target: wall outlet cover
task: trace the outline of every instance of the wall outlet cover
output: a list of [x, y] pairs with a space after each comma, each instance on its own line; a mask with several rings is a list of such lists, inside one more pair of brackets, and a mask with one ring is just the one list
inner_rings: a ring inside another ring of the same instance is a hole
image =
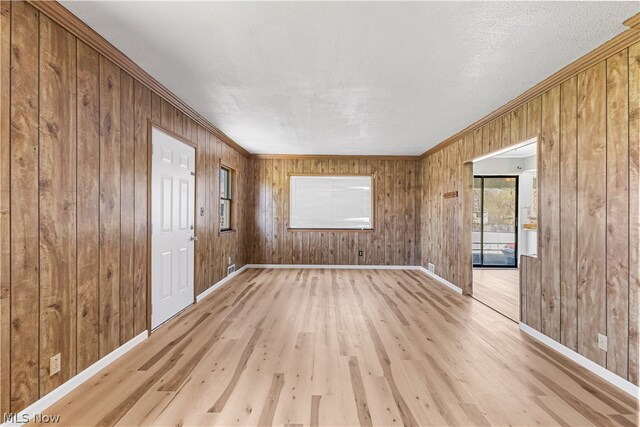
[[608, 345], [608, 341], [607, 336], [599, 333], [598, 336], [598, 347], [602, 350], [607, 351]]
[[229, 266], [227, 272], [228, 275], [236, 271], [235, 264], [233, 264]]
[[61, 354], [59, 353], [50, 358], [50, 376], [52, 376], [57, 373], [60, 372], [61, 368]]

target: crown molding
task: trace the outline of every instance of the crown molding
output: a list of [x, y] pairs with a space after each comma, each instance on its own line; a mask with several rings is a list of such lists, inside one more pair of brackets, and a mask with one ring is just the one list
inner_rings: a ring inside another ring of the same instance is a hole
[[27, 0], [27, 2], [103, 56], [113, 62], [123, 70], [142, 83], [219, 139], [246, 157], [250, 156], [249, 152], [229, 137], [143, 69], [127, 56], [67, 9], [56, 1], [45, 1]]
[[623, 22], [624, 25], [632, 29], [639, 30], [640, 30], [640, 12], [632, 17]]
[[386, 155], [331, 155], [309, 154], [252, 154], [251, 159], [327, 159], [350, 160], [420, 160], [420, 156]]
[[294, 155], [290, 154], [272, 155], [253, 155], [225, 134], [168, 89], [84, 22], [56, 1], [27, 0], [27, 2], [46, 15], [64, 28], [152, 90], [222, 141], [245, 156], [258, 159], [340, 158], [347, 159], [392, 160], [410, 160], [423, 159], [457, 141], [467, 134], [508, 113], [575, 75], [600, 62], [610, 56], [640, 41], [640, 13], [624, 21], [624, 25], [630, 28], [558, 71], [488, 115], [470, 125], [418, 156], [320, 155]]
[[622, 33], [566, 66], [488, 115], [470, 125], [421, 154], [419, 158], [423, 159], [461, 139], [467, 134], [512, 111], [572, 77], [613, 55], [640, 41], [640, 13], [623, 22], [630, 28]]

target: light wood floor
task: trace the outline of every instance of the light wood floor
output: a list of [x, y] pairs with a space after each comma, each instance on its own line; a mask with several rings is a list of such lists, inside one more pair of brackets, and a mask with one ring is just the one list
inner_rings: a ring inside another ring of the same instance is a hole
[[61, 425], [147, 425], [152, 426], [213, 425], [242, 426], [255, 425], [380, 425], [384, 426], [451, 425], [633, 425], [639, 415], [636, 401], [521, 333], [515, 324], [474, 299], [458, 295], [416, 271], [384, 270], [246, 270], [208, 298], [189, 309], [152, 334], [150, 338], [46, 411], [50, 414], [61, 414]]
[[473, 297], [515, 321], [519, 321], [520, 316], [519, 299], [519, 271], [516, 269], [473, 269]]

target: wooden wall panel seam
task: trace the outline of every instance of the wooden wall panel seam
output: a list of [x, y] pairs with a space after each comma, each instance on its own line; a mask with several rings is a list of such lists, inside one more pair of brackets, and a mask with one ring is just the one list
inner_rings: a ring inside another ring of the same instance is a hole
[[11, 35], [11, 2], [3, 0], [0, 3], [0, 64], [2, 68], [0, 76], [0, 413], [8, 413], [10, 409], [10, 363], [11, 329], [10, 325], [11, 275], [10, 248], [11, 234], [10, 189], [11, 175], [10, 166], [11, 162], [10, 139], [10, 111]]

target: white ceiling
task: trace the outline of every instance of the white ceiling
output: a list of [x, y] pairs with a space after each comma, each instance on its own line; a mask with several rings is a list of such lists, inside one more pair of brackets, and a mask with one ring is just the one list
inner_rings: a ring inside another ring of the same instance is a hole
[[243, 147], [254, 153], [417, 155], [497, 108], [567, 64], [623, 31], [622, 21], [640, 11], [640, 2], [217, 2], [175, 2], [63, 1], [64, 5]]

